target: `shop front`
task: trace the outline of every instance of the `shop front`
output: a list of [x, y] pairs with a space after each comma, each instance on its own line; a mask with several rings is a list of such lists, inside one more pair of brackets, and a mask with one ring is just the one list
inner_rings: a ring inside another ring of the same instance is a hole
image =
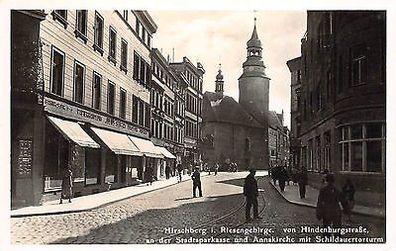
[[160, 146], [156, 146], [161, 153], [164, 157], [164, 158], [161, 164], [161, 177], [165, 177], [166, 175], [165, 171], [167, 166], [169, 167], [170, 173], [171, 174], [175, 173], [174, 172], [174, 170], [176, 158], [173, 154], [164, 147]]
[[110, 190], [141, 183], [144, 177], [145, 163], [145, 154], [130, 140], [128, 136], [148, 137], [148, 129], [104, 113], [49, 94], [43, 99], [44, 113], [43, 137], [44, 141], [42, 149], [43, 157], [43, 170], [41, 178], [42, 186], [42, 196], [41, 203], [58, 198], [60, 195], [63, 173], [66, 167], [71, 166], [73, 174], [73, 195], [76, 197]]
[[98, 158], [100, 161], [100, 145], [91, 138], [82, 128], [77, 122], [67, 120], [47, 115], [45, 135], [44, 158], [43, 180], [44, 184], [44, 194], [49, 193], [53, 193], [61, 190], [63, 176], [67, 168], [71, 168], [73, 175], [74, 183], [92, 184], [98, 182], [100, 167], [97, 162]]
[[164, 157], [160, 151], [150, 140], [144, 139], [128, 135], [130, 140], [139, 150], [143, 154], [142, 163], [143, 161], [144, 170], [142, 170], [142, 175], [141, 179], [145, 182], [147, 182], [161, 179], [161, 162]]

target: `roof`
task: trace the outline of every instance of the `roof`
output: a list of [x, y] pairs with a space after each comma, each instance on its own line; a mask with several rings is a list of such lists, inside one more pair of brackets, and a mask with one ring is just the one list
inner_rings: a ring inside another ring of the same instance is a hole
[[247, 43], [247, 46], [250, 47], [257, 47], [261, 48], [262, 45], [257, 33], [256, 25], [255, 23], [251, 38], [250, 39]]
[[203, 96], [203, 106], [202, 117], [204, 122], [219, 122], [228, 123], [245, 126], [252, 127], [263, 128], [265, 127], [261, 124], [253, 117], [237, 102], [231, 97], [227, 96], [223, 96], [216, 93], [210, 92], [205, 92]]
[[275, 128], [283, 129], [283, 126], [281, 121], [279, 117], [279, 116], [283, 116], [280, 114], [278, 114], [274, 111], [269, 111], [268, 114], [269, 127], [276, 129]]

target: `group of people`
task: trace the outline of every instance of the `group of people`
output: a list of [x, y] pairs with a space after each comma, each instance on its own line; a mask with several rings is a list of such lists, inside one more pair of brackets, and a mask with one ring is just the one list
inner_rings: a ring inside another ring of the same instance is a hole
[[290, 177], [287, 171], [285, 166], [277, 165], [275, 166], [270, 168], [269, 170], [269, 174], [271, 177], [273, 181], [274, 185], [276, 185], [277, 180], [281, 191], [284, 192], [285, 186], [288, 181], [289, 181], [289, 177]]
[[337, 227], [341, 226], [342, 212], [344, 212], [350, 221], [350, 219], [352, 210], [354, 206], [354, 199], [355, 189], [353, 185], [351, 180], [348, 178], [343, 186], [341, 192], [335, 185], [335, 178], [333, 173], [329, 173], [325, 175], [325, 179], [326, 185], [320, 189], [320, 190], [317, 202], [316, 213], [318, 220], [323, 220], [323, 226], [330, 226]]
[[209, 163], [205, 163], [203, 169], [204, 171], [208, 172], [208, 173], [210, 176], [212, 169], [214, 173], [214, 175], [218, 175], [217, 174], [219, 170], [219, 166], [220, 167], [219, 163], [215, 163], [213, 166], [213, 168], [209, 165], [207, 164]]

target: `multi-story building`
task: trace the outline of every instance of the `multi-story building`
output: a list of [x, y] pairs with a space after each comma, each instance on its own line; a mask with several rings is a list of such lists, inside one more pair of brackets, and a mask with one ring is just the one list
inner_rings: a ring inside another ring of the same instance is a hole
[[[342, 182], [348, 177], [353, 179], [357, 189], [375, 191], [384, 191], [385, 163], [385, 141], [386, 137], [385, 114], [385, 97], [386, 93], [385, 68], [386, 14], [382, 11], [308, 11], [307, 20], [307, 32], [302, 40], [301, 49], [301, 58], [288, 63], [290, 69], [301, 81], [300, 92], [291, 97], [298, 97], [298, 109], [296, 117], [292, 114], [292, 118], [299, 118], [300, 124], [292, 123], [292, 133], [297, 133], [298, 144], [300, 148], [300, 156], [299, 165], [307, 168], [311, 173], [312, 181], [320, 173], [326, 170], [336, 173], [338, 182]], [[298, 84], [298, 80], [292, 81], [292, 86]], [[301, 59], [301, 63], [296, 62]]]
[[288, 128], [284, 126], [284, 116], [283, 109], [281, 114], [279, 114], [274, 111], [269, 111], [268, 116], [268, 145], [269, 163], [271, 167], [279, 165], [285, 166], [288, 165], [289, 157], [289, 137]]
[[[145, 179], [145, 174], [158, 175], [159, 159], [164, 158], [160, 151], [149, 139], [151, 116], [150, 99], [151, 77], [151, 61], [150, 54], [153, 34], [158, 27], [146, 11], [52, 10], [45, 10], [45, 12], [36, 12], [12, 11], [12, 18], [12, 101], [12, 200], [14, 204], [38, 204], [48, 196], [59, 191], [64, 171], [68, 167], [72, 168], [74, 183], [74, 196], [94, 193], [131, 184], [137, 179]], [[25, 65], [31, 72], [20, 74], [21, 65]], [[25, 55], [31, 55], [32, 66], [28, 65]], [[29, 51], [29, 42], [36, 47]]]
[[298, 136], [300, 132], [300, 128], [301, 124], [300, 119], [301, 119], [299, 111], [301, 104], [300, 105], [301, 83], [301, 57], [297, 57], [288, 61], [287, 65], [291, 73], [291, 82], [290, 89], [291, 93], [290, 94], [291, 100], [290, 104], [291, 118], [290, 141], [290, 164], [292, 168], [298, 168], [299, 159], [300, 155], [300, 142]]
[[[198, 62], [196, 67], [187, 57], [183, 57], [183, 62], [173, 62], [169, 64], [181, 82], [186, 82], [187, 86], [184, 99], [185, 104], [184, 119], [184, 136], [185, 154], [182, 162], [186, 165], [190, 166], [200, 164], [201, 160], [201, 155], [199, 149], [197, 148], [198, 142], [201, 136], [201, 128], [202, 118], [201, 114], [202, 110], [202, 101], [203, 97], [202, 90], [204, 69], [201, 63]], [[183, 130], [179, 131], [182, 133]]]
[[179, 80], [172, 71], [167, 60], [163, 56], [158, 49], [154, 48], [151, 53], [152, 63], [152, 78], [151, 101], [152, 108], [151, 129], [151, 133], [152, 141], [157, 145], [165, 148], [165, 151], [167, 162], [161, 165], [161, 175], [164, 175], [165, 164], [170, 166], [172, 169], [176, 166], [174, 160], [180, 161], [180, 154], [178, 160], [174, 154], [181, 151], [178, 148], [182, 143], [181, 139], [178, 139], [176, 135], [182, 128], [178, 122], [177, 124], [175, 103], [180, 101], [177, 97], [178, 82]]

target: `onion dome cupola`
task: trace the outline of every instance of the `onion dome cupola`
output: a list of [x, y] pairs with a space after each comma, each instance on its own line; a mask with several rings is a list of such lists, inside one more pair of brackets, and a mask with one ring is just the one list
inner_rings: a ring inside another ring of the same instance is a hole
[[222, 96], [223, 96], [224, 90], [224, 82], [222, 73], [221, 68], [221, 64], [219, 64], [219, 68], [218, 73], [216, 76], [215, 87], [215, 92], [221, 95]]
[[252, 34], [250, 39], [248, 40], [247, 45], [247, 58], [245, 62], [243, 64], [244, 74], [242, 75], [248, 75], [250, 76], [255, 75], [263, 77], [266, 77], [265, 70], [265, 66], [263, 61], [262, 60], [262, 44], [257, 33], [256, 22], [257, 19], [255, 17], [254, 22], [254, 26]]
[[254, 28], [250, 39], [247, 43], [247, 47], [248, 57], [251, 56], [257, 56], [261, 58], [262, 54], [262, 45], [257, 33], [256, 22], [256, 17], [254, 20]]

